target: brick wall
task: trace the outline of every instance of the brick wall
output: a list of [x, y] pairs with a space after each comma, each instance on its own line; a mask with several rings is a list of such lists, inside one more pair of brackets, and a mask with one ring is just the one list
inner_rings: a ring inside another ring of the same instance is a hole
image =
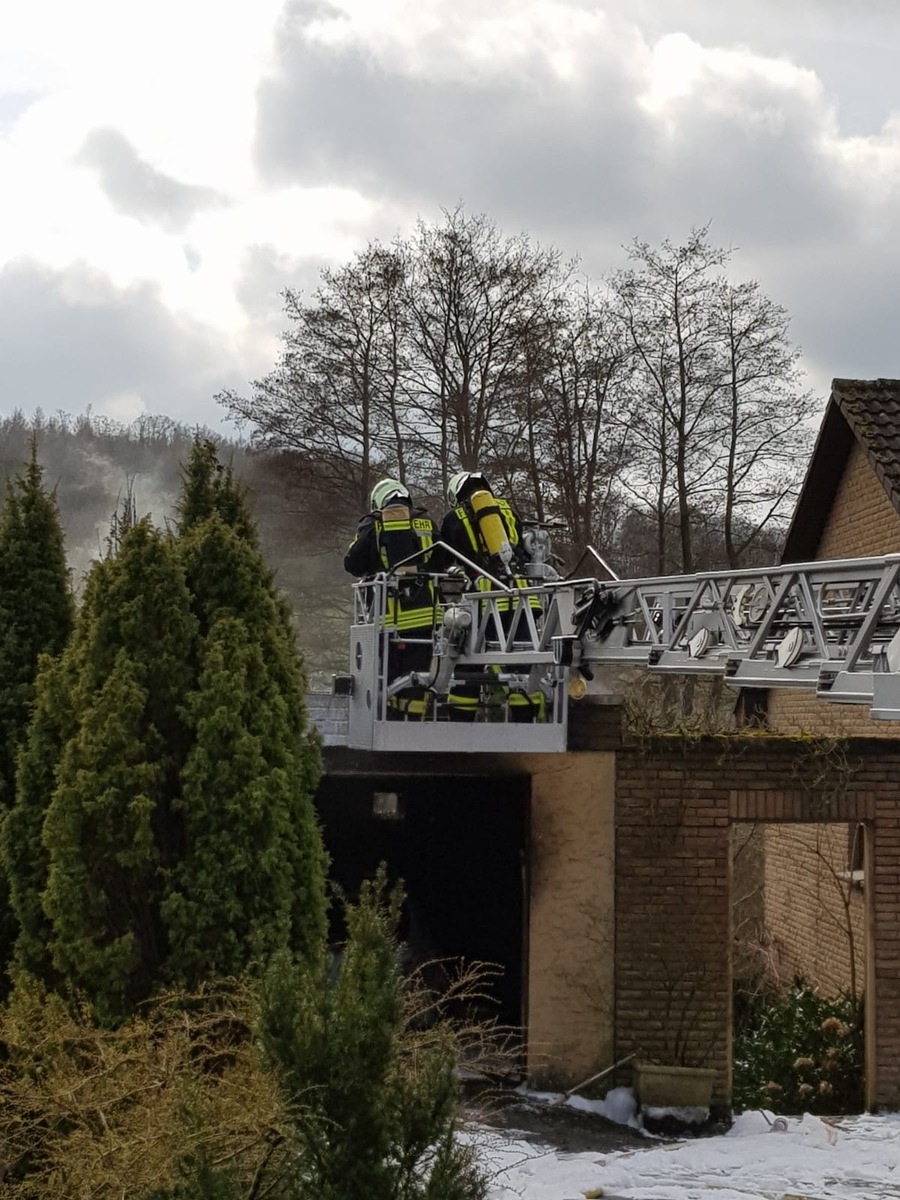
[[867, 988], [872, 1002], [868, 1046], [872, 1058], [868, 1075], [871, 1104], [900, 1105], [900, 748], [873, 741], [848, 743], [846, 759], [850, 766], [839, 789], [805, 742], [784, 738], [732, 738], [687, 742], [670, 737], [623, 748], [618, 757], [616, 820], [616, 1057], [639, 1049], [650, 1057], [666, 1058], [679, 1036], [686, 1041], [687, 1059], [713, 1066], [718, 1073], [714, 1099], [724, 1103], [730, 1093], [731, 915], [731, 822], [871, 822], [872, 828], [867, 875], [873, 950], [867, 961]]
[[[829, 867], [815, 858], [814, 832], [805, 832], [806, 845], [796, 843], [800, 832], [769, 831], [766, 837], [766, 917], [771, 931], [784, 956], [783, 971], [800, 970], [831, 992], [850, 984], [849, 939], [841, 927], [846, 921]], [[887, 554], [900, 551], [900, 518], [857, 442], [853, 448], [838, 486], [816, 556], [819, 560]], [[864, 706], [825, 704], [809, 693], [775, 689], [769, 695], [768, 722], [771, 729], [788, 733], [804, 731], [828, 737], [900, 738], [900, 723], [873, 721]], [[850, 897], [850, 922], [856, 947], [856, 966], [861, 967], [866, 908], [864, 894], [857, 889]], [[842, 834], [834, 834], [835, 868], [842, 855]], [[812, 901], [820, 896], [821, 904]]]
[[817, 559], [851, 558], [894, 553], [900, 550], [900, 518], [881, 484], [871, 467], [861, 446], [857, 442], [852, 449], [834, 497], [830, 514], [816, 553]]
[[616, 828], [616, 1057], [636, 1052], [642, 1057], [715, 1067], [718, 1073], [714, 1099], [723, 1103], [730, 1091], [730, 849], [729, 792], [726, 780], [714, 778], [707, 758], [698, 761], [697, 750], [673, 738], [622, 750], [618, 756]]
[[803, 975], [825, 995], [834, 995], [848, 987], [860, 994], [864, 984], [866, 921], [865, 895], [860, 885], [847, 878], [849, 844], [853, 827], [845, 824], [809, 825], [763, 827], [764, 849], [763, 923], [774, 936], [778, 970], [782, 980], [788, 981], [795, 975]]
[[734, 978], [749, 987], [772, 980], [774, 974], [765, 922], [765, 826], [749, 822], [735, 822], [732, 826], [732, 949]]
[[[831, 510], [815, 556], [818, 560], [874, 556], [900, 552], [900, 518], [868, 462], [863, 450], [858, 443], [853, 447], [835, 494]], [[814, 693], [774, 689], [769, 694], [768, 723], [772, 730], [789, 733], [804, 731], [830, 736], [880, 737], [900, 738], [900, 723], [873, 721], [864, 706], [828, 704], [816, 699]]]
[[900, 1108], [900, 802], [898, 780], [900, 776], [900, 753], [895, 753], [883, 763], [888, 777], [881, 781], [875, 796], [875, 825], [872, 839], [871, 896], [870, 901], [874, 946], [867, 962], [867, 990], [875, 999], [867, 1014], [867, 1057], [873, 1058], [872, 1067], [877, 1073], [878, 1085], [875, 1103]]
[[309, 724], [319, 732], [324, 746], [341, 746], [346, 744], [349, 724], [349, 696], [320, 692], [308, 692], [307, 697], [307, 711]]

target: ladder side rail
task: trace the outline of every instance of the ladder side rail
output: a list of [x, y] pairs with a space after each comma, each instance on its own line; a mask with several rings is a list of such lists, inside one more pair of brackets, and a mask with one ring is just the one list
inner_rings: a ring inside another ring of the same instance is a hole
[[741, 659], [735, 663], [726, 660], [724, 672], [726, 681], [732, 687], [783, 688], [806, 690], [817, 690], [820, 682], [821, 669], [818, 661], [800, 662], [791, 667], [781, 667], [775, 661], [759, 659]]
[[[472, 617], [467, 647], [464, 653], [478, 653], [485, 649], [489, 640], [497, 640], [497, 633], [502, 630], [496, 606], [496, 600], [492, 593], [465, 593], [462, 598], [471, 612]], [[494, 639], [488, 637], [491, 629], [494, 633]]]
[[727, 605], [728, 597], [732, 589], [732, 578], [706, 576], [699, 584], [674, 634], [668, 650], [681, 652], [682, 648], [679, 644], [682, 640], [689, 641], [691, 636], [702, 628], [706, 628], [722, 637], [723, 641], [710, 650], [711, 657], [720, 656], [727, 651], [740, 651], [746, 643], [746, 636], [741, 640], [737, 625]]
[[852, 670], [870, 648], [871, 639], [882, 616], [882, 610], [889, 595], [895, 587], [900, 576], [900, 562], [888, 566], [876, 587], [869, 604], [868, 611], [864, 617], [855, 637], [848, 648], [844, 663], [845, 670]]
[[552, 651], [552, 638], [569, 632], [572, 624], [571, 612], [567, 613], [568, 619], [564, 628], [563, 615], [561, 609], [561, 598], [571, 599], [572, 593], [554, 589], [548, 592], [548, 606], [543, 615], [541, 623], [537, 645], [537, 649], [541, 651]]
[[740, 647], [737, 626], [728, 603], [732, 588], [732, 579], [725, 581], [711, 581], [712, 605], [710, 613], [715, 615], [715, 626], [723, 640], [717, 648], [721, 651], [737, 651]]
[[829, 579], [833, 582], [845, 581], [853, 585], [860, 581], [880, 578], [885, 568], [894, 563], [900, 562], [900, 553], [881, 556], [870, 556], [852, 559], [839, 559], [780, 564], [770, 567], [754, 567], [716, 570], [685, 575], [667, 575], [614, 581], [607, 584], [610, 590], [619, 593], [634, 587], [666, 589], [693, 584], [702, 579], [731, 580], [735, 583], [759, 583], [766, 579], [778, 578], [787, 572], [803, 572], [814, 578]]
[[[592, 643], [585, 656], [592, 661], [643, 661], [653, 648], [670, 660], [662, 665], [672, 668], [670, 655], [684, 654], [678, 641], [691, 631], [698, 610], [705, 601], [710, 609], [698, 617], [700, 622], [715, 629], [729, 647], [719, 644], [711, 649], [709, 658], [758, 659], [764, 662], [778, 640], [778, 625], [806, 628], [810, 643], [799, 663], [811, 665], [814, 661], [843, 662], [846, 645], [853, 639], [861, 655], [868, 644], [843, 628], [827, 628], [822, 590], [845, 584], [852, 585], [851, 605], [866, 604], [868, 613], [850, 614], [865, 626], [864, 635], [875, 630], [881, 621], [881, 609], [900, 573], [900, 559], [883, 558], [761, 570], [711, 573], [705, 576], [669, 577], [664, 588], [659, 580], [627, 582], [614, 590], [620, 598], [620, 608], [628, 609], [629, 597], [635, 606], [624, 620], [632, 622], [623, 636], [621, 619], [608, 649], [609, 638]], [[749, 636], [744, 623], [736, 620], [728, 605], [739, 587], [747, 584], [764, 589], [770, 598]], [[666, 628], [668, 613], [680, 614], [676, 628]], [[636, 632], [636, 614], [642, 624], [641, 633]], [[869, 591], [876, 588], [877, 604]]]
[[510, 637], [511, 649], [516, 643], [517, 639], [522, 641], [520, 631], [524, 620], [528, 641], [533, 648], [541, 644], [541, 634], [538, 628], [539, 623], [535, 613], [540, 610], [541, 624], [543, 624], [545, 617], [545, 609], [535, 610], [528, 599], [520, 596], [517, 600], [510, 628]]

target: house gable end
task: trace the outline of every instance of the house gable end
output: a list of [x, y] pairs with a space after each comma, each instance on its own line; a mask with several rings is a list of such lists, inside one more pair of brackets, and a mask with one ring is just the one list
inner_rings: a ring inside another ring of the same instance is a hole
[[[873, 489], [869, 489], [870, 503], [890, 517], [892, 511], [900, 518], [900, 380], [859, 381], [834, 379], [829, 401], [785, 543], [781, 561], [786, 563], [812, 561], [822, 557], [823, 540], [834, 541], [833, 524], [846, 518], [837, 500], [850, 462], [862, 456], [883, 491], [887, 504], [877, 498]], [[859, 554], [888, 552], [896, 547], [890, 546], [882, 550], [862, 549]], [[900, 549], [900, 526], [898, 522], [897, 541]], [[888, 527], [892, 534], [893, 521], [888, 520]]]

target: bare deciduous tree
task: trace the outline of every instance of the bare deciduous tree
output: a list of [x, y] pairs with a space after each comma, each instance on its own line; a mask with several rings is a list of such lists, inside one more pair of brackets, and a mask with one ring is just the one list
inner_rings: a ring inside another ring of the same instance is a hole
[[727, 565], [739, 567], [747, 551], [757, 544], [772, 521], [785, 517], [797, 491], [797, 462], [802, 459], [809, 435], [803, 423], [813, 405], [809, 391], [800, 392], [799, 351], [791, 346], [788, 337], [789, 318], [785, 309], [764, 295], [756, 281], [735, 285], [722, 281], [718, 291], [718, 318], [721, 324], [724, 378], [720, 401], [722, 440], [716, 466], [721, 493], [716, 506], [720, 515]]
[[707, 226], [694, 230], [683, 246], [664, 241], [659, 248], [635, 241], [630, 252], [635, 265], [614, 275], [610, 283], [634, 357], [634, 372], [630, 378], [632, 435], [635, 441], [635, 467], [623, 480], [635, 503], [652, 512], [656, 533], [656, 572], [674, 569], [690, 572], [703, 566], [740, 566], [747, 554], [768, 541], [770, 527], [783, 519], [798, 482], [797, 466], [810, 435], [803, 422], [811, 407], [810, 393], [800, 390], [799, 352], [789, 343], [787, 311], [763, 294], [757, 281], [734, 284], [724, 274], [732, 251], [711, 245]]
[[[629, 488], [637, 503], [651, 506], [657, 526], [657, 572], [661, 574], [673, 565], [688, 573], [695, 570], [692, 509], [708, 500], [716, 439], [715, 404], [722, 380], [715, 302], [716, 278], [710, 273], [722, 267], [728, 252], [708, 245], [706, 227], [694, 230], [685, 244], [676, 246], [666, 239], [659, 248], [635, 240], [629, 256], [637, 265], [614, 274], [611, 284], [634, 356], [635, 370], [631, 381], [632, 401], [631, 425], [639, 455]], [[679, 558], [672, 564], [666, 531], [673, 509], [677, 515]]]

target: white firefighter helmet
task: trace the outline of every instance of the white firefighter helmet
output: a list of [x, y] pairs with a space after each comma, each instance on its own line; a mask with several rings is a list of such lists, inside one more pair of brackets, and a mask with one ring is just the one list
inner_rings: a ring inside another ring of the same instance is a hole
[[455, 474], [449, 481], [447, 489], [447, 503], [452, 508], [456, 508], [459, 504], [463, 494], [479, 488], [490, 491], [490, 486], [484, 474], [480, 472], [461, 471]]
[[401, 481], [391, 478], [385, 478], [376, 483], [371, 492], [371, 509], [378, 510], [383, 508], [391, 501], [400, 501], [411, 506], [411, 499], [410, 492]]

